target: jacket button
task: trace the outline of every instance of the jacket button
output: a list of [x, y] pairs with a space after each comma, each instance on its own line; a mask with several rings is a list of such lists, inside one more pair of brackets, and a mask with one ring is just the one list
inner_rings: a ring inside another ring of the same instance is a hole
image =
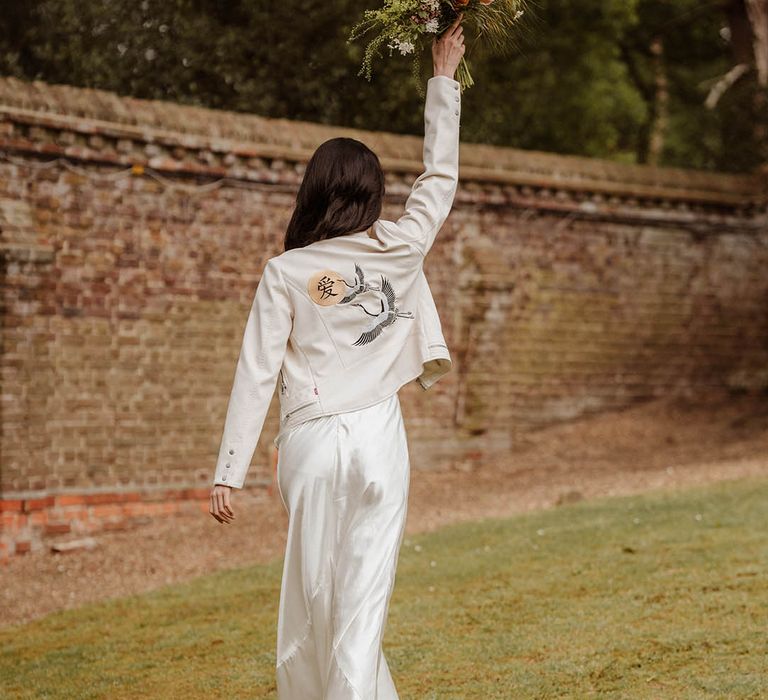
[[227, 477], [226, 473], [220, 478], [224, 481], [225, 481]]
[[457, 115], [459, 115], [459, 110], [455, 110], [455, 115], [459, 116]]
[[454, 89], [457, 90], [459, 89], [459, 86], [458, 85], [454, 85]]
[[458, 95], [456, 96], [455, 97], [455, 101], [458, 102], [460, 101], [460, 99]]
[[229, 452], [230, 455], [233, 455], [234, 454], [234, 450], [232, 449], [230, 449]]
[[230, 468], [231, 464], [230, 466], [230, 463], [227, 463], [226, 466], [226, 468]]

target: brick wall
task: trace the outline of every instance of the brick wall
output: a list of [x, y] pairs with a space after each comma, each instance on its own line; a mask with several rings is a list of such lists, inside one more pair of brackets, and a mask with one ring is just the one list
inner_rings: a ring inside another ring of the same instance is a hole
[[[245, 319], [264, 262], [278, 253], [305, 162], [320, 142], [340, 134], [362, 139], [378, 153], [387, 172], [386, 218], [396, 217], [421, 166], [421, 138], [292, 122], [123, 97], [104, 92], [1, 78], [0, 85], [0, 283], [3, 311], [0, 506], [3, 518], [0, 554], [43, 547], [50, 535], [93, 530], [203, 501], [208, 494]], [[459, 190], [455, 206], [425, 264], [456, 368], [427, 392], [411, 384], [401, 392], [414, 468], [462, 467], [506, 450], [517, 431], [673, 392], [706, 391], [709, 387], [762, 388], [768, 385], [768, 215], [765, 179], [757, 175], [730, 175], [643, 167], [462, 143]], [[268, 484], [278, 414], [275, 396], [249, 475], [248, 486]]]

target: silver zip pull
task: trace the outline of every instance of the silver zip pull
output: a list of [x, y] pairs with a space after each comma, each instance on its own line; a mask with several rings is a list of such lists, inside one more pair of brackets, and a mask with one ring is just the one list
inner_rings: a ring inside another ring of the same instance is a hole
[[[317, 403], [316, 399], [313, 399], [295, 408], [290, 412], [285, 414], [284, 418], [287, 420], [289, 417], [293, 415], [299, 411]], [[314, 387], [314, 393], [319, 396], [318, 392], [317, 387]]]

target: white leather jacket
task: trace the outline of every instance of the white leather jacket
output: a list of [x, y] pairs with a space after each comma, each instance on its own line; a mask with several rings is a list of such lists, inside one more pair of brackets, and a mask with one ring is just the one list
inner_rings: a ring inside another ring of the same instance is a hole
[[445, 76], [436, 76], [428, 80], [425, 105], [424, 171], [415, 181], [401, 217], [396, 222], [378, 219], [369, 230], [317, 241], [303, 247], [285, 251], [267, 261], [253, 299], [234, 376], [213, 483], [242, 489], [276, 385], [280, 395], [280, 430], [273, 443], [278, 447], [284, 433], [309, 418], [363, 408], [390, 396], [410, 381], [417, 380], [425, 391], [452, 367], [451, 357], [442, 332], [440, 320], [422, 265], [452, 205], [458, 181], [460, 102], [459, 82]]

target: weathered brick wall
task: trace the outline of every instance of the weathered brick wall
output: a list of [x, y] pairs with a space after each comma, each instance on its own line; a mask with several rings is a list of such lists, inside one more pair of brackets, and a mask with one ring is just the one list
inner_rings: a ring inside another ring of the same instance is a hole
[[[124, 503], [207, 497], [245, 319], [264, 261], [279, 252], [304, 164], [316, 146], [331, 136], [350, 135], [365, 141], [379, 153], [388, 175], [385, 217], [396, 217], [421, 166], [421, 138], [326, 127], [121, 97], [105, 92], [0, 79], [0, 240], [3, 310], [1, 475], [5, 549], [41, 546], [44, 529], [83, 532], [158, 508]], [[461, 467], [505, 450], [517, 431], [675, 391], [704, 391], [710, 386], [762, 387], [768, 384], [768, 238], [765, 182], [761, 178], [646, 168], [462, 143], [461, 182], [455, 206], [425, 264], [456, 368], [427, 393], [411, 384], [401, 392], [414, 468]], [[249, 487], [268, 481], [278, 414], [275, 396], [248, 480]]]

